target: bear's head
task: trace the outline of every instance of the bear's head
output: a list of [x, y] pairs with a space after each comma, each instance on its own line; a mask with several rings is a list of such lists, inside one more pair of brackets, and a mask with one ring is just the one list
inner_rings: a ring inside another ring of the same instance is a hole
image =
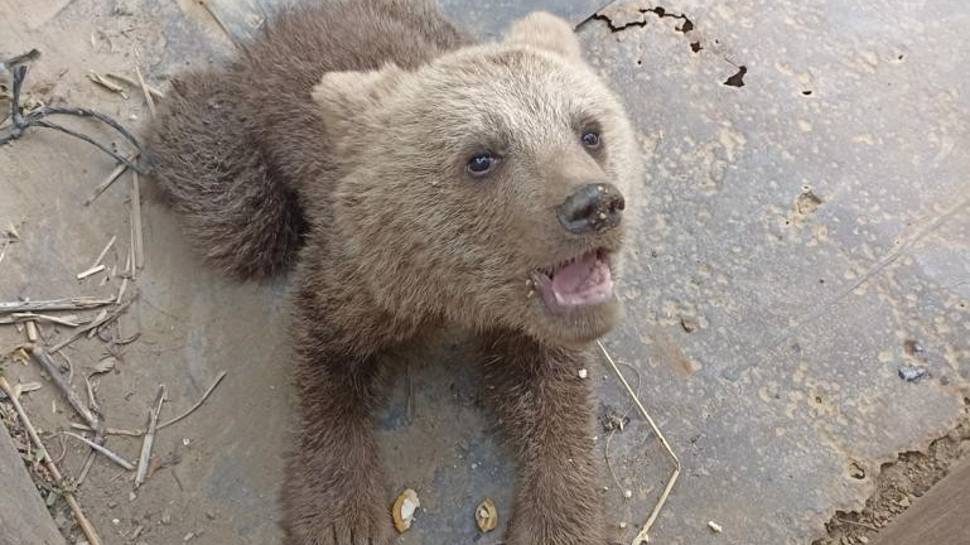
[[502, 42], [452, 51], [411, 72], [390, 65], [372, 72], [328, 72], [314, 91], [341, 174], [334, 202], [334, 230], [359, 279], [389, 313], [419, 317], [442, 316], [479, 330], [502, 328], [524, 331], [544, 343], [576, 345], [605, 334], [618, 321], [621, 305], [613, 290], [624, 227], [629, 220], [630, 191], [641, 183], [639, 157], [634, 132], [618, 99], [582, 60], [578, 40], [564, 20], [538, 12], [515, 24]]

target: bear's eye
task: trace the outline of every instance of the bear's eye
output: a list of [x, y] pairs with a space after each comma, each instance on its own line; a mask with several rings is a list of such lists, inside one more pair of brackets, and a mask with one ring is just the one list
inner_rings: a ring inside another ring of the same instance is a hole
[[601, 138], [599, 133], [591, 130], [587, 130], [581, 135], [581, 140], [584, 146], [590, 149], [596, 149], [600, 146], [601, 142]]
[[466, 167], [469, 173], [475, 176], [484, 176], [493, 170], [498, 161], [498, 159], [489, 152], [485, 152], [473, 156], [468, 162]]

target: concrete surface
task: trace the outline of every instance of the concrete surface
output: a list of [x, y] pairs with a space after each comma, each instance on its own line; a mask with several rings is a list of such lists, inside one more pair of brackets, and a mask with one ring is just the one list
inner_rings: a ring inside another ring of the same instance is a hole
[[[647, 167], [646, 222], [634, 237], [623, 295], [629, 304], [626, 322], [606, 341], [614, 356], [638, 369], [642, 398], [682, 457], [686, 472], [652, 533], [656, 544], [810, 544], [836, 510], [859, 508], [870, 493], [881, 463], [947, 433], [964, 414], [970, 380], [970, 202], [967, 97], [970, 7], [956, 0], [928, 2], [705, 2], [686, 0], [659, 6], [676, 17], [660, 17], [655, 4], [624, 3], [578, 29], [589, 60], [621, 93], [641, 134]], [[147, 257], [137, 281], [141, 296], [121, 323], [120, 338], [139, 330], [139, 340], [125, 347], [116, 372], [100, 379], [99, 397], [112, 427], [140, 427], [159, 382], [169, 386], [171, 415], [193, 403], [221, 369], [230, 375], [203, 409], [161, 435], [158, 451], [166, 465], [130, 500], [130, 483], [100, 459], [79, 492], [109, 544], [124, 543], [139, 525], [144, 543], [173, 543], [189, 535], [198, 543], [276, 543], [275, 497], [289, 414], [282, 282], [236, 285], [203, 268], [181, 238], [173, 218], [147, 185], [143, 204]], [[416, 354], [409, 375], [415, 398], [408, 412], [408, 380], [402, 377], [380, 421], [386, 462], [395, 488], [415, 487], [423, 502], [417, 525], [400, 543], [497, 543], [500, 535], [478, 536], [471, 514], [483, 496], [494, 497], [504, 520], [514, 473], [477, 404], [476, 380], [460, 342], [447, 340], [427, 354]], [[87, 69], [130, 73], [137, 60], [155, 84], [187, 65], [207, 62], [228, 52], [230, 41], [198, 2], [44, 0], [29, 4], [0, 0], [0, 20], [18, 22], [0, 36], [0, 52], [40, 47], [45, 53], [27, 85], [38, 95], [102, 109], [135, 127], [148, 114], [137, 91], [126, 100], [89, 84]], [[0, 228], [13, 221], [21, 237], [0, 263], [0, 300], [116, 293], [117, 278], [101, 288], [98, 278], [75, 281], [113, 234], [119, 241], [108, 262], [123, 264], [128, 245], [127, 176], [89, 207], [80, 204], [113, 166], [95, 150], [56, 134], [37, 132], [0, 151]], [[629, 542], [663, 486], [670, 466], [646, 425], [631, 414], [631, 424], [610, 440], [611, 461], [620, 486], [607, 476], [604, 494], [618, 541]], [[580, 23], [602, 6], [600, 2], [508, 2], [445, 0], [444, 9], [482, 36], [495, 36], [510, 20], [533, 9], [547, 8]], [[262, 2], [209, 1], [219, 20], [238, 37], [259, 24], [269, 9]], [[25, 400], [48, 430], [64, 425], [69, 415], [48, 386]], [[629, 412], [630, 402], [604, 367], [591, 370], [606, 411]], [[76, 368], [94, 365], [106, 346], [92, 339], [66, 351]], [[135, 459], [139, 442], [114, 436], [107, 445]], [[23, 336], [7, 326], [0, 330], [0, 347], [5, 353]], [[64, 465], [75, 474], [86, 452], [73, 444]], [[33, 367], [8, 366], [24, 380], [37, 380]], [[916, 368], [929, 372], [916, 383], [899, 378]], [[743, 87], [723, 85], [744, 66]], [[65, 335], [45, 325], [41, 331], [53, 339]], [[707, 521], [717, 521], [725, 531], [713, 535]]]
[[21, 545], [25, 543], [40, 545], [64, 545], [66, 542], [50, 517], [47, 508], [42, 500], [35, 485], [21, 460], [21, 455], [16, 449], [6, 428], [0, 425], [0, 458], [4, 463], [0, 464], [0, 483], [3, 483], [5, 499], [9, 498], [17, 501], [4, 501], [4, 507], [0, 508], [0, 528], [4, 528], [0, 535], [0, 545]]

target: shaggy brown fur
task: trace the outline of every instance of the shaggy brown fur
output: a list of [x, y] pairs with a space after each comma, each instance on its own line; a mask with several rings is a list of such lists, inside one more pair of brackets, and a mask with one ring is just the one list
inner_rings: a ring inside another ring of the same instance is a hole
[[[521, 468], [516, 505], [506, 542], [511, 545], [605, 545], [591, 436], [590, 386], [577, 375], [588, 364], [587, 343], [609, 331], [621, 312], [617, 297], [560, 312], [535, 293], [537, 277], [580, 255], [613, 255], [613, 273], [622, 237], [620, 192], [639, 184], [639, 166], [633, 132], [618, 101], [581, 60], [579, 45], [567, 23], [541, 12], [517, 23], [499, 44], [472, 45], [425, 1], [355, 0], [284, 12], [234, 63], [223, 69], [180, 77], [155, 124], [149, 144], [158, 183], [185, 220], [189, 237], [215, 264], [239, 276], [261, 275], [283, 268], [301, 243], [293, 298], [297, 385], [302, 425], [282, 490], [286, 545], [386, 544], [390, 528], [381, 466], [372, 428], [372, 411], [382, 403], [384, 380], [401, 350], [447, 322], [463, 326], [481, 337], [490, 404], [502, 421]], [[487, 151], [500, 160], [485, 177], [468, 171], [469, 159]], [[583, 146], [582, 137], [591, 131], [601, 135], [601, 144]]]

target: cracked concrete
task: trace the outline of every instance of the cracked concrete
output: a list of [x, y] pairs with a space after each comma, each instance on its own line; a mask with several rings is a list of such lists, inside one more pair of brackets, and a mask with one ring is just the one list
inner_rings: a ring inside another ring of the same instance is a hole
[[[875, 490], [880, 467], [899, 452], [922, 449], [962, 421], [970, 377], [970, 177], [968, 76], [970, 7], [957, 0], [929, 4], [866, 0], [850, 6], [825, 2], [622, 2], [580, 1], [442, 0], [445, 10], [480, 35], [493, 38], [513, 19], [537, 8], [549, 9], [576, 22], [589, 61], [621, 94], [639, 131], [646, 168], [643, 224], [632, 239], [627, 279], [621, 290], [629, 308], [626, 322], [605, 341], [634, 383], [684, 462], [684, 475], [652, 533], [656, 544], [805, 545], [822, 536], [833, 513], [860, 509]], [[223, 368], [231, 373], [206, 409], [160, 440], [160, 453], [183, 460], [150, 481], [133, 502], [111, 468], [97, 463], [80, 495], [113, 545], [140, 523], [147, 543], [171, 543], [201, 529], [200, 543], [273, 543], [277, 541], [275, 489], [289, 409], [286, 348], [280, 304], [283, 283], [237, 285], [205, 270], [188, 250], [172, 217], [146, 187], [146, 269], [138, 283], [143, 296], [123, 325], [142, 332], [117, 373], [105, 379], [100, 395], [115, 425], [140, 426], [142, 406], [160, 381], [169, 385], [175, 405], [186, 405]], [[416, 525], [400, 542], [430, 544], [498, 541], [496, 533], [479, 539], [472, 512], [484, 495], [494, 498], [505, 523], [513, 471], [478, 406], [475, 373], [468, 373], [462, 343], [446, 339], [430, 353], [417, 354], [381, 416], [382, 445], [395, 489], [416, 487], [423, 501]], [[21, 30], [0, 38], [0, 51], [38, 45], [46, 53], [30, 82], [74, 103], [98, 107], [134, 125], [147, 114], [136, 99], [124, 101], [85, 82], [86, 69], [127, 71], [140, 47], [150, 80], [160, 85], [176, 70], [220, 58], [231, 45], [215, 18], [238, 39], [258, 27], [275, 2], [209, 0], [210, 14], [195, 2], [127, 1], [125, 17], [94, 0], [40, 0]], [[72, 278], [113, 233], [127, 233], [124, 189], [112, 188], [91, 209], [78, 205], [112, 167], [93, 151], [55, 135], [38, 134], [0, 151], [0, 227], [15, 221], [22, 236], [0, 265], [0, 299], [81, 294], [97, 290]], [[668, 462], [644, 423], [633, 417], [609, 442], [616, 480], [604, 478], [614, 538], [629, 542], [669, 475]], [[603, 366], [592, 370], [606, 416], [600, 447], [631, 405]], [[64, 423], [65, 414], [48, 415], [51, 400], [38, 391], [27, 401], [49, 430]], [[90, 342], [70, 350], [81, 366], [98, 361], [100, 346]], [[926, 377], [913, 383], [899, 377], [903, 368], [925, 369]], [[114, 438], [111, 446], [134, 458], [138, 445]], [[73, 471], [85, 452], [72, 448], [66, 463]], [[21, 339], [3, 329], [0, 347]], [[720, 523], [724, 533], [712, 534], [707, 521]]]

